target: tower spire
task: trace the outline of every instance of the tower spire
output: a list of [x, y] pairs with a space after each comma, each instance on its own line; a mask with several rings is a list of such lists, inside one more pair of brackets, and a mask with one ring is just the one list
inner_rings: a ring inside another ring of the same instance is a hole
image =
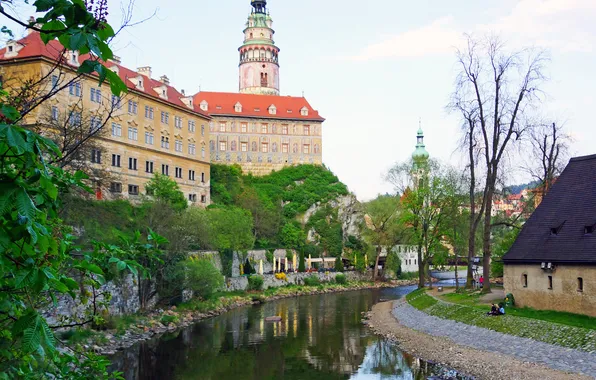
[[239, 49], [240, 55], [239, 74], [239, 89], [240, 93], [275, 95], [279, 95], [279, 66], [278, 55], [280, 50], [275, 44], [273, 39], [274, 31], [271, 26], [273, 22], [269, 14], [266, 0], [251, 0], [252, 11], [249, 16], [244, 33], [245, 34], [244, 43]]

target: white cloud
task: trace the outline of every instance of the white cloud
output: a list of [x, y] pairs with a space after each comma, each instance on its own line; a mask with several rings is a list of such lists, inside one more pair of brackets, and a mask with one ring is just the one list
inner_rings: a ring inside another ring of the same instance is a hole
[[495, 32], [503, 35], [516, 44], [524, 45], [533, 44], [562, 52], [592, 52], [595, 44], [593, 20], [596, 16], [596, 1], [592, 0], [523, 0], [516, 3], [509, 14], [494, 22], [478, 26], [478, 30], [482, 32]]
[[389, 58], [407, 58], [446, 54], [452, 54], [454, 46], [460, 46], [464, 32], [481, 33], [495, 33], [503, 36], [515, 45], [525, 46], [532, 45], [548, 48], [562, 52], [593, 52], [596, 47], [596, 26], [592, 23], [596, 16], [596, 0], [518, 0], [505, 16], [485, 24], [478, 24], [466, 29], [455, 21], [453, 16], [442, 17], [425, 26], [388, 37], [365, 47], [358, 55], [344, 58], [349, 60], [362, 61]]
[[456, 45], [462, 34], [456, 30], [454, 23], [453, 17], [449, 16], [438, 19], [426, 26], [399, 34], [368, 46], [364, 49], [357, 56], [349, 57], [352, 60], [370, 60], [384, 58], [408, 58], [447, 53], [452, 51], [452, 47]]

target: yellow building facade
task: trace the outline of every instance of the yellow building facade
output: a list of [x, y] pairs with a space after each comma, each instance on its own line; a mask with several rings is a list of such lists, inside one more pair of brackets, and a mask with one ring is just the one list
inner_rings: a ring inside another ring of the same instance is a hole
[[[118, 74], [128, 87], [128, 93], [115, 98], [107, 85], [99, 86], [97, 78], [92, 76], [77, 76], [76, 69], [88, 56], [80, 56], [75, 52], [65, 52], [56, 40], [46, 45], [42, 43], [38, 33], [32, 32], [20, 41], [9, 41], [6, 47], [0, 51], [0, 70], [5, 88], [14, 90], [26, 83], [39, 83], [39, 94], [59, 89], [58, 93], [26, 117], [25, 124], [35, 126], [48, 118], [50, 125], [66, 117], [67, 123], [94, 131], [101, 128], [101, 133], [94, 133], [94, 147], [85, 158], [91, 171], [106, 173], [106, 178], [91, 178], [98, 199], [139, 198], [146, 193], [145, 184], [157, 173], [167, 175], [175, 180], [191, 204], [207, 206], [210, 202], [210, 158], [208, 150], [210, 116], [193, 103], [192, 97], [186, 96], [171, 86], [167, 77], [163, 76], [158, 80], [153, 78], [149, 66], [133, 71], [122, 66], [118, 60], [106, 62], [106, 66]], [[60, 145], [60, 137], [53, 136], [49, 127], [46, 135], [55, 139]]]

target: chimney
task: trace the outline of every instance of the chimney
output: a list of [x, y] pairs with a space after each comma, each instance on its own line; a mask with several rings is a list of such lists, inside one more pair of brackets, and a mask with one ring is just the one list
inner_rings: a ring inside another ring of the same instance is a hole
[[[40, 24], [36, 23], [36, 19], [34, 16], [30, 16], [28, 20], [28, 24], [32, 27], [34, 27], [39, 29], [43, 26]], [[25, 32], [27, 34], [25, 35], [30, 35], [34, 30], [30, 28], [27, 28]]]
[[121, 57], [114, 55], [112, 59], [109, 60], [119, 65], [121, 64]]
[[185, 95], [185, 90], [183, 89], [181, 89], [181, 93], [184, 97]]
[[162, 75], [160, 78], [160, 82], [161, 82], [166, 85], [169, 85], [170, 83], [169, 79], [166, 75]]
[[140, 67], [137, 69], [137, 73], [145, 76], [150, 79], [151, 79], [151, 68], [150, 66], [146, 66], [144, 67]]

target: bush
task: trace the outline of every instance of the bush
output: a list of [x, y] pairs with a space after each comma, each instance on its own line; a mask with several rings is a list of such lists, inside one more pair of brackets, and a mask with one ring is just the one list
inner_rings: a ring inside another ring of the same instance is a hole
[[254, 275], [248, 277], [248, 290], [262, 290], [264, 282], [264, 280], [262, 276]]
[[336, 274], [335, 280], [337, 284], [344, 285], [347, 283], [347, 277], [343, 274], [338, 274], [337, 276]]
[[189, 259], [180, 263], [184, 267], [186, 289], [191, 290], [199, 298], [206, 299], [210, 297], [214, 292], [223, 287], [224, 283], [223, 276], [210, 260], [204, 259]]
[[177, 323], [179, 319], [177, 316], [171, 315], [163, 315], [160, 320], [161, 323], [166, 326], [173, 323]]
[[276, 279], [284, 281], [287, 281], [287, 277], [285, 273], [283, 272], [279, 273], [276, 273], [275, 276]]
[[320, 285], [320, 281], [319, 277], [315, 275], [312, 275], [305, 278], [304, 279], [304, 285], [309, 286], [316, 286]]
[[343, 272], [344, 270], [343, 262], [341, 257], [337, 257], [335, 263], [335, 270], [338, 272]]

